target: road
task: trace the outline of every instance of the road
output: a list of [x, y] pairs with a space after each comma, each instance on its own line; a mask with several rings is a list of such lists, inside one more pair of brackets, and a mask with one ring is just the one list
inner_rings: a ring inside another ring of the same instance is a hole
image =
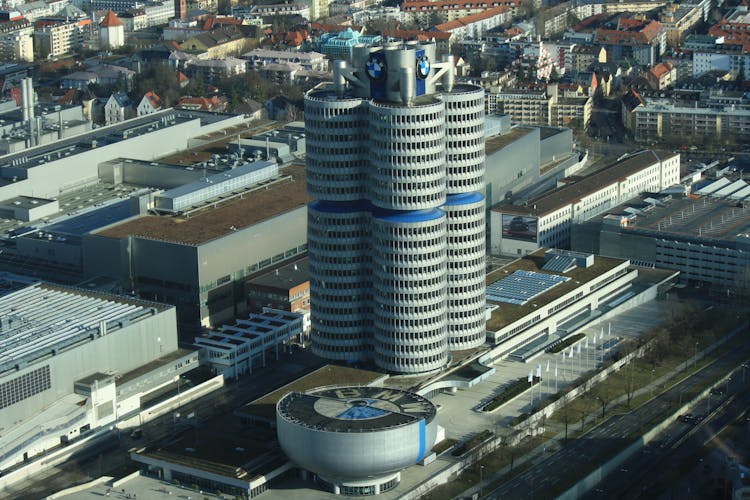
[[730, 387], [730, 394], [719, 397], [712, 396], [698, 402], [694, 408], [694, 412], [705, 412], [710, 409], [711, 417], [707, 417], [694, 427], [677, 420], [657, 436], [651, 443], [625, 463], [615, 472], [603, 478], [597, 488], [584, 498], [591, 500], [605, 498], [609, 499], [622, 498], [654, 498], [653, 486], [661, 477], [659, 471], [676, 471], [685, 459], [700, 451], [706, 441], [710, 439], [722, 428], [744, 414], [750, 402], [750, 393], [741, 390], [739, 382]]
[[711, 381], [719, 379], [743, 362], [750, 354], [750, 344], [742, 348], [727, 353], [710, 365], [650, 400], [640, 407], [626, 414], [612, 417], [577, 440], [573, 441], [523, 473], [513, 478], [492, 491], [487, 497], [492, 499], [551, 498], [566, 490], [591, 470], [593, 465], [604, 463], [618, 451], [633, 443], [643, 428], [651, 428], [660, 423], [670, 407], [675, 407], [682, 393], [697, 392], [699, 388]]

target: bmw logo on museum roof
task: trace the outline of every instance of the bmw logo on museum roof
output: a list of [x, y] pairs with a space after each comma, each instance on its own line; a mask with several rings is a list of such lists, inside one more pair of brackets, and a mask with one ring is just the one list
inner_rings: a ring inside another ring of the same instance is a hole
[[380, 80], [386, 77], [386, 65], [385, 61], [382, 56], [373, 54], [367, 62], [367, 66], [366, 68], [368, 76], [373, 80]]
[[417, 76], [422, 79], [426, 79], [430, 72], [430, 67], [431, 69], [429, 58], [425, 55], [422, 56], [417, 59], [417, 65], [416, 70]]

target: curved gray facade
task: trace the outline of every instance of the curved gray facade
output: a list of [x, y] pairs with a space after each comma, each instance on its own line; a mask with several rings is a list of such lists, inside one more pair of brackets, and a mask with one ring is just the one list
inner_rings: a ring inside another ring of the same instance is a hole
[[[399, 471], [420, 461], [434, 445], [437, 434], [436, 411], [432, 403], [420, 396], [400, 390], [372, 387], [344, 388], [316, 390], [305, 393], [290, 393], [280, 400], [276, 409], [277, 434], [281, 448], [296, 465], [337, 483], [371, 480]], [[349, 410], [364, 402], [371, 404], [373, 416], [350, 416]], [[348, 391], [366, 392], [365, 396], [347, 398]], [[326, 408], [338, 404], [344, 412], [337, 414], [339, 408], [329, 415]], [[388, 399], [378, 399], [378, 393], [385, 393]], [[336, 392], [342, 395], [342, 400], [335, 397]], [[408, 408], [418, 408], [414, 412]]]
[[351, 361], [372, 359], [383, 371], [412, 374], [436, 371], [448, 365], [449, 351], [477, 346], [484, 341], [484, 274], [485, 230], [484, 189], [484, 90], [476, 85], [454, 85], [452, 59], [436, 64], [434, 44], [411, 43], [355, 48], [353, 67], [336, 60], [333, 87], [307, 93], [305, 111], [308, 164], [308, 192], [316, 201], [309, 205], [308, 245], [311, 274], [312, 351], [325, 358]]

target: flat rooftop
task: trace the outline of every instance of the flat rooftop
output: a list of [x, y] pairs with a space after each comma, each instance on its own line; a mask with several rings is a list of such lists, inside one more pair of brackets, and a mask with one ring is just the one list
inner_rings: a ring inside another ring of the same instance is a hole
[[514, 126], [508, 132], [500, 135], [497, 135], [487, 138], [485, 142], [485, 151], [487, 155], [489, 155], [503, 148], [522, 137], [534, 132], [535, 128], [531, 127]]
[[0, 373], [13, 368], [16, 364], [31, 362], [40, 357], [47, 356], [52, 350], [60, 352], [92, 339], [92, 332], [99, 329], [102, 322], [113, 328], [117, 321], [127, 319], [135, 321], [145, 316], [152, 316], [152, 309], [161, 310], [169, 306], [130, 298], [44, 283], [37, 283], [0, 297], [0, 316], [3, 320], [0, 330]]
[[336, 365], [326, 365], [313, 372], [290, 383], [245, 405], [236, 412], [239, 417], [244, 414], [271, 419], [275, 419], [275, 406], [282, 397], [291, 392], [304, 392], [315, 388], [345, 383], [349, 385], [369, 385], [387, 376], [381, 373]]
[[309, 281], [309, 263], [307, 257], [283, 266], [273, 271], [262, 274], [248, 281], [249, 286], [259, 286], [273, 288], [290, 288], [295, 287]]
[[661, 157], [652, 151], [648, 150], [635, 153], [603, 169], [584, 177], [580, 180], [528, 201], [525, 205], [516, 205], [505, 203], [499, 204], [492, 208], [493, 211], [512, 214], [537, 216], [546, 214], [559, 209], [609, 185], [619, 180], [627, 177], [658, 161], [662, 161], [677, 155], [669, 153]]
[[571, 278], [536, 296], [531, 300], [523, 305], [494, 301], [488, 296], [488, 303], [499, 304], [498, 308], [492, 311], [490, 319], [487, 323], [487, 330], [497, 331], [545, 306], [553, 301], [599, 276], [609, 271], [626, 261], [607, 257], [595, 256], [594, 265], [587, 268], [578, 267], [566, 273], [559, 273], [543, 270], [546, 249], [541, 249], [488, 274], [486, 280], [488, 285], [507, 277], [518, 271], [529, 271]]
[[227, 119], [232, 119], [234, 115], [212, 113], [196, 111], [174, 110], [170, 108], [153, 114], [131, 119], [121, 123], [97, 129], [65, 139], [19, 152], [3, 156], [0, 162], [0, 167], [33, 168], [41, 164], [61, 158], [78, 154], [99, 147], [118, 142], [152, 132], [156, 129], [160, 129], [200, 118], [202, 124], [214, 123]]
[[706, 196], [698, 198], [689, 197], [661, 200], [662, 205], [653, 206], [634, 202], [624, 204], [593, 220], [600, 221], [607, 215], [629, 215], [624, 209], [635, 206], [648, 206], [648, 210], [642, 211], [628, 222], [628, 230], [646, 230], [662, 234], [666, 237], [670, 235], [686, 237], [731, 241], [735, 241], [739, 234], [750, 234], [750, 208], [739, 206], [737, 201]]
[[306, 191], [306, 183], [305, 168], [300, 165], [293, 165], [280, 170], [281, 175], [289, 178], [268, 185], [265, 189], [253, 191], [242, 197], [236, 197], [224, 203], [206, 209], [191, 213], [190, 217], [145, 215], [110, 227], [96, 233], [101, 236], [112, 238], [123, 238], [129, 236], [171, 241], [189, 245], [198, 245], [305, 205], [311, 200]]
[[205, 424], [187, 430], [177, 438], [160, 445], [139, 450], [135, 454], [159, 459], [227, 477], [249, 481], [259, 476], [270, 472], [289, 461], [275, 444], [275, 433], [243, 425], [236, 417], [226, 415], [209, 420], [211, 425]]

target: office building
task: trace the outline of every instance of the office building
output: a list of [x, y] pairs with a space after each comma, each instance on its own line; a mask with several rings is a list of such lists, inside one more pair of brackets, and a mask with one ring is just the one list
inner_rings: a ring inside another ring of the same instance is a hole
[[435, 44], [410, 43], [383, 47], [355, 47], [351, 67], [346, 61], [335, 62], [333, 87], [308, 92], [305, 101], [308, 194], [315, 200], [308, 206], [308, 225], [313, 351], [324, 358], [351, 361], [372, 359], [381, 369], [401, 373], [424, 373], [446, 367], [449, 351], [478, 347], [485, 341], [484, 297], [485, 221], [484, 176], [484, 92], [480, 86], [454, 84], [452, 56], [445, 56], [443, 63], [435, 63]]
[[491, 250], [493, 254], [513, 255], [522, 256], [533, 252], [542, 247], [567, 248], [570, 244], [571, 227], [575, 224], [584, 222], [628, 200], [635, 198], [644, 192], [658, 192], [670, 186], [679, 184], [680, 163], [678, 154], [669, 154], [662, 157], [651, 151], [641, 151], [628, 156], [597, 172], [578, 179], [570, 179], [567, 184], [551, 192], [516, 204], [506, 203], [493, 207], [491, 213]]

